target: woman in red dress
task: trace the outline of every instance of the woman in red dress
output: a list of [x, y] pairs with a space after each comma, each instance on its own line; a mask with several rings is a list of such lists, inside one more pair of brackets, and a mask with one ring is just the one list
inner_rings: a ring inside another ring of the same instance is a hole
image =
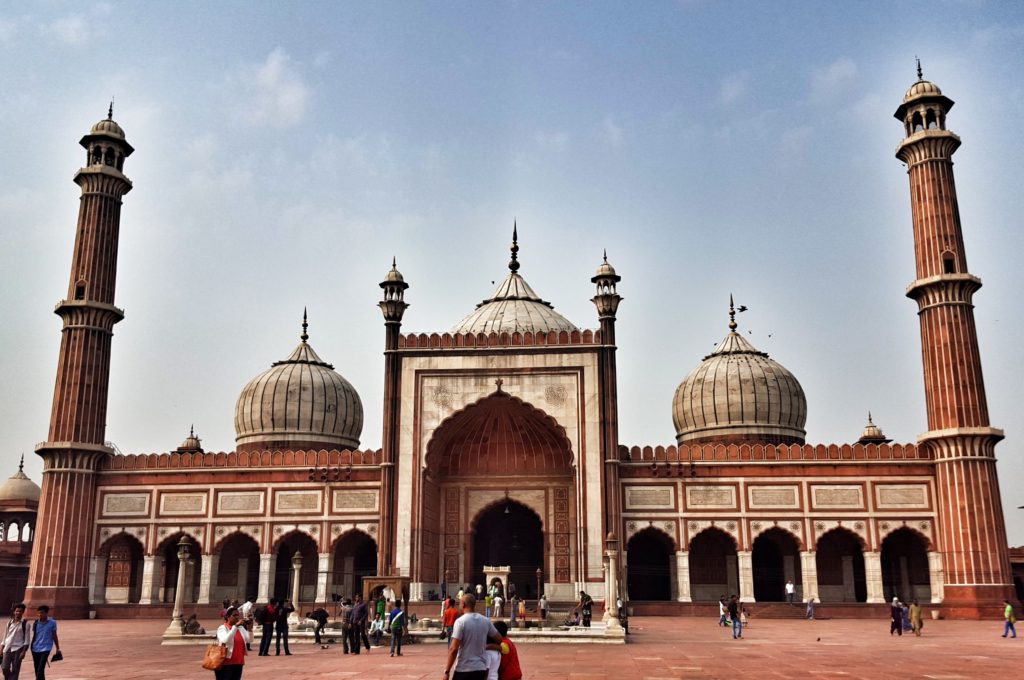
[[244, 660], [247, 646], [251, 641], [250, 633], [241, 623], [241, 614], [237, 609], [230, 607], [225, 611], [224, 622], [217, 630], [217, 638], [219, 643], [226, 646], [226, 657], [221, 668], [214, 671], [216, 680], [240, 680], [244, 667]]

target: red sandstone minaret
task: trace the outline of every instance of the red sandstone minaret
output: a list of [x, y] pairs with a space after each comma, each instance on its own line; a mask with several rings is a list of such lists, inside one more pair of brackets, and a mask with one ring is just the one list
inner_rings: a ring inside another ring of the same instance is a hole
[[121, 199], [133, 186], [123, 172], [124, 159], [134, 151], [119, 125], [112, 120], [112, 105], [107, 118], [97, 123], [79, 143], [87, 150], [86, 164], [73, 177], [82, 191], [67, 299], [59, 303], [54, 312], [64, 320], [49, 435], [35, 450], [44, 460], [42, 491], [26, 597], [30, 603], [55, 605], [61, 618], [85, 617], [88, 607], [88, 587], [95, 497], [96, 471], [103, 458], [112, 452], [105, 443], [108, 384], [113, 326], [123, 318], [123, 312], [114, 305]]
[[906, 137], [897, 147], [896, 156], [907, 165], [910, 183], [917, 277], [906, 292], [919, 306], [928, 430], [919, 439], [920, 445], [931, 450], [935, 460], [939, 535], [936, 550], [942, 554], [944, 570], [944, 603], [966, 615], [979, 613], [982, 606], [999, 603], [1012, 590], [1007, 543], [994, 456], [994, 445], [1003, 438], [1003, 431], [990, 427], [972, 301], [973, 294], [981, 287], [981, 281], [968, 271], [953, 174], [952, 156], [961, 143], [960, 138], [946, 128], [946, 117], [954, 102], [943, 95], [937, 86], [923, 79], [918, 63], [918, 80], [909, 90], [894, 116], [905, 124]]

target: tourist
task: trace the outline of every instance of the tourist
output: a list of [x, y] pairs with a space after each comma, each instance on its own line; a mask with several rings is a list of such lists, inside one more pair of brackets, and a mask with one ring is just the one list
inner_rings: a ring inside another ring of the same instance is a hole
[[350, 635], [350, 645], [354, 654], [360, 654], [362, 643], [368, 652], [370, 648], [370, 643], [366, 632], [369, 616], [368, 608], [360, 593], [354, 594], [354, 604], [352, 609]]
[[731, 595], [727, 608], [729, 618], [732, 622], [732, 633], [733, 639], [741, 639], [743, 625], [740, 614], [738, 599], [736, 595]]
[[442, 620], [442, 625], [446, 635], [449, 648], [451, 645], [452, 633], [454, 628], [455, 622], [459, 616], [458, 610], [455, 606], [453, 601], [450, 598], [446, 603], [446, 608]]
[[242, 676], [246, 651], [246, 645], [250, 638], [248, 631], [240, 625], [241, 617], [239, 610], [229, 606], [225, 612], [224, 623], [217, 629], [217, 640], [222, 645], [226, 645], [225, 657], [222, 667], [214, 671], [216, 680], [239, 680]]
[[902, 628], [904, 632], [910, 632], [913, 630], [910, 618], [909, 604], [905, 603], [901, 603], [901, 618]]
[[239, 610], [246, 628], [250, 633], [250, 643], [247, 643], [246, 647], [247, 651], [251, 651], [251, 640], [254, 621], [253, 614], [253, 610], [255, 605], [256, 599], [255, 597], [250, 597], [240, 606]]
[[923, 626], [922, 610], [917, 599], [914, 599], [909, 609], [910, 620], [912, 626], [912, 630], [916, 636], [920, 636]]
[[494, 618], [499, 618], [499, 619], [503, 617], [503, 607], [504, 601], [500, 594], [498, 594], [493, 597], [492, 602], [492, 613]]
[[591, 624], [592, 615], [593, 599], [584, 591], [580, 591], [580, 598], [576, 608], [582, 614], [582, 625], [589, 628]]
[[488, 619], [475, 612], [476, 598], [471, 595], [465, 595], [461, 603], [463, 614], [456, 621], [452, 636], [452, 643], [449, 649], [444, 676], [445, 680], [481, 680], [487, 679], [488, 661], [485, 649], [488, 640], [501, 644], [502, 637]]
[[546, 596], [546, 594], [542, 594], [538, 602], [538, 609], [539, 619], [542, 621], [546, 620], [548, 611], [548, 602]]
[[899, 636], [902, 636], [903, 629], [902, 620], [902, 607], [899, 601], [898, 597], [894, 597], [891, 604], [890, 613], [891, 622], [890, 631], [891, 636], [893, 632], [897, 632]]
[[508, 627], [502, 620], [494, 624], [495, 628], [502, 637], [501, 652], [501, 658], [497, 680], [521, 680], [523, 676], [519, 662], [517, 649], [515, 645], [508, 636]]
[[183, 625], [183, 633], [186, 635], [205, 635], [205, 630], [198, 621], [196, 613], [191, 613]]
[[57, 648], [53, 659], [60, 660], [60, 651], [56, 621], [48, 616], [49, 610], [48, 605], [42, 605], [37, 608], [38, 618], [33, 624], [32, 631], [33, 640], [31, 645], [31, 649], [36, 680], [45, 680], [45, 672], [49, 659], [49, 655], [52, 648]]
[[375, 613], [383, 619], [387, 611], [387, 603], [384, 597], [382, 595], [376, 600], [375, 609]]
[[1003, 637], [1007, 637], [1009, 633], [1012, 633], [1012, 637], [1016, 638], [1015, 624], [1016, 620], [1014, 609], [1009, 600], [1004, 600], [1005, 607], [1004, 612], [1004, 617], [1005, 621]]
[[465, 593], [465, 589], [464, 588], [460, 586], [456, 596], [456, 601], [461, 602], [462, 598], [463, 597]]
[[275, 613], [276, 649], [276, 655], [280, 655], [283, 641], [284, 650], [286, 655], [291, 655], [288, 638], [289, 632], [288, 618], [291, 613], [295, 611], [290, 600], [285, 600], [283, 604], [276, 608]]
[[329, 619], [329, 614], [324, 608], [320, 607], [306, 614], [306, 618], [313, 620], [316, 624], [314, 630], [314, 640], [316, 645], [322, 645], [321, 633], [324, 629]]
[[272, 598], [265, 607], [258, 607], [254, 612], [254, 618], [257, 624], [262, 626], [260, 647], [258, 656], [268, 656], [273, 637], [274, 630], [274, 626], [276, 619], [276, 610], [277, 600]]
[[787, 602], [791, 604], [794, 602], [795, 590], [795, 586], [792, 580], [787, 580], [785, 586], [785, 590]]
[[813, 596], [807, 600], [806, 614], [805, 618], [810, 620], [814, 620], [815, 616], [814, 615], [815, 605]]
[[231, 605], [230, 599], [224, 598], [222, 601], [222, 608], [219, 613], [220, 617], [223, 619]]
[[351, 635], [353, 606], [351, 600], [346, 598], [341, 601], [340, 614], [340, 618], [342, 625], [342, 638], [343, 654], [350, 654], [351, 643], [350, 641]]
[[394, 657], [395, 655], [402, 656], [401, 648], [403, 635], [407, 627], [407, 623], [405, 614], [402, 609], [402, 605], [401, 601], [396, 601], [389, 617], [389, 623], [388, 627], [391, 633], [390, 657]]
[[620, 624], [623, 628], [626, 635], [629, 635], [628, 610], [627, 612], [628, 607], [621, 597], [619, 597], [616, 602], [618, 619]]
[[722, 627], [727, 627], [727, 608], [726, 597], [724, 594], [720, 596], [719, 603], [719, 620], [718, 625]]
[[8, 623], [2, 645], [2, 660], [0, 664], [5, 680], [17, 680], [20, 673], [20, 668], [24, 657], [29, 650], [30, 636], [28, 623], [24, 616], [27, 607], [23, 602], [14, 606], [11, 617]]
[[480, 601], [483, 600], [484, 592], [484, 588], [482, 584], [476, 584], [476, 601]]
[[508, 602], [509, 606], [510, 622], [511, 626], [515, 626], [518, 614], [518, 609], [520, 601], [510, 586], [511, 595]]
[[370, 625], [370, 630], [369, 635], [372, 642], [373, 646], [378, 647], [380, 646], [381, 639], [384, 633], [384, 621], [381, 614], [375, 613], [374, 618]]
[[484, 616], [488, 618], [492, 617], [492, 610], [493, 598], [489, 591], [484, 600], [485, 604], [485, 609]]

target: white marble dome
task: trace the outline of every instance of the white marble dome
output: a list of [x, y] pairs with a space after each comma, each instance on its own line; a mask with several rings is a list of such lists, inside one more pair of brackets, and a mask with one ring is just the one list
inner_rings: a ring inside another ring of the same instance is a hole
[[453, 327], [452, 333], [525, 332], [576, 331], [580, 329], [553, 309], [552, 305], [539, 297], [521, 275], [512, 270], [506, 277], [491, 296], [479, 304], [476, 309]]
[[941, 89], [932, 82], [920, 79], [909, 88], [905, 94], [904, 101], [905, 103], [917, 97], [925, 95], [934, 96], [942, 96]]
[[676, 390], [673, 402], [673, 418], [679, 444], [721, 441], [726, 442], [803, 443], [806, 435], [804, 428], [807, 412], [806, 399], [801, 386], [792, 373], [736, 333], [733, 322], [728, 335], [682, 382]]
[[271, 368], [259, 374], [246, 385], [237, 401], [235, 415], [236, 445], [246, 448], [303, 448], [358, 449], [363, 421], [363, 408], [358, 393], [350, 383], [319, 357], [307, 341], [308, 337], [304, 330], [301, 343], [286, 359], [274, 363]]
[[40, 497], [41, 487], [24, 474], [23, 469], [23, 460], [19, 466], [18, 471], [0, 486], [0, 502], [7, 501], [27, 501], [38, 502]]

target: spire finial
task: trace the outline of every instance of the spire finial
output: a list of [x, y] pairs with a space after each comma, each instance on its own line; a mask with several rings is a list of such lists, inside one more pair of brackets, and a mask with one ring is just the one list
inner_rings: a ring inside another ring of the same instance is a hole
[[738, 326], [735, 320], [735, 313], [736, 315], [734, 304], [733, 296], [730, 292], [730, 296], [729, 311], [730, 321], [728, 326], [731, 332], [735, 332]]
[[300, 337], [303, 344], [305, 344], [309, 338], [307, 330], [308, 328], [307, 315], [307, 311], [306, 307], [304, 307], [302, 327], [302, 333]]
[[19, 465], [19, 472], [23, 472], [24, 458], [24, 453], [22, 453]]
[[871, 425], [873, 424], [872, 415], [869, 409], [868, 414], [868, 424]]
[[923, 80], [923, 72], [920, 59], [915, 56], [916, 61], [917, 65], [917, 76], [919, 81]]
[[112, 95], [108, 109], [108, 116], [107, 120], [112, 120], [113, 108], [114, 99]]
[[605, 248], [603, 251], [603, 261], [606, 265], [608, 261], [607, 256], [607, 251]]
[[190, 424], [190, 435], [188, 435], [192, 438], [194, 438], [194, 424]]
[[397, 268], [396, 262], [396, 258], [397, 257], [393, 256], [392, 268], [393, 270]]
[[517, 256], [519, 250], [517, 232], [517, 221], [514, 219], [513, 238], [511, 249], [511, 259], [509, 263], [509, 270], [514, 273], [517, 272], [520, 267]]

